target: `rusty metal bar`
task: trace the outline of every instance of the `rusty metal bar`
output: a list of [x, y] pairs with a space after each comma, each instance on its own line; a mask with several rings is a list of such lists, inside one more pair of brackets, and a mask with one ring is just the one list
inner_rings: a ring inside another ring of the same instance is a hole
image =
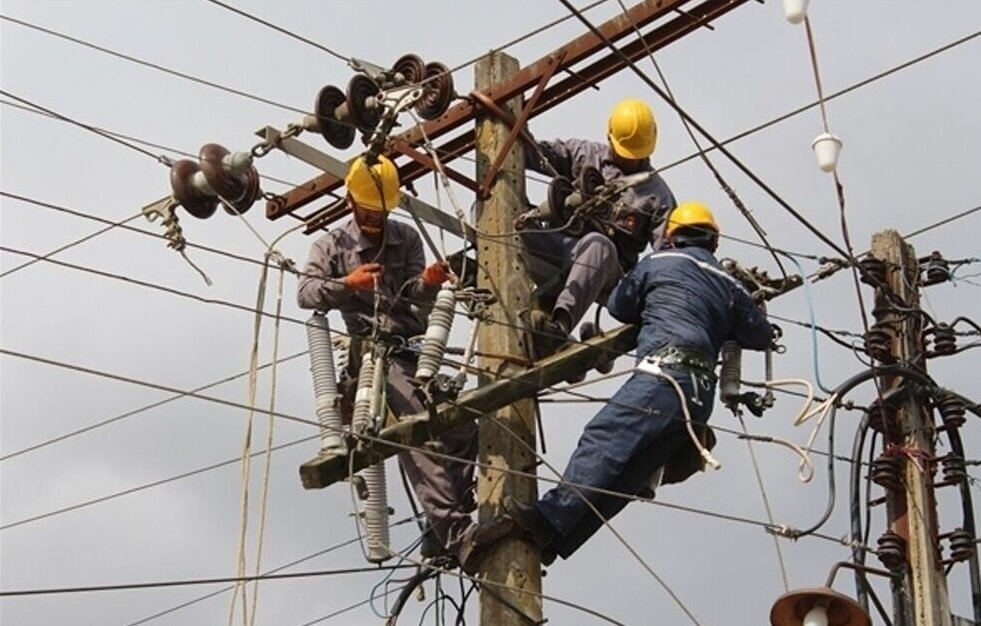
[[[437, 168], [435, 160], [430, 156], [420, 152], [400, 138], [394, 138], [391, 143], [391, 150], [396, 153], [401, 154], [408, 157], [417, 163], [425, 167], [426, 171], [435, 171]], [[443, 165], [442, 168], [447, 177], [468, 188], [473, 191], [478, 191], [478, 184], [472, 179], [465, 175]]]
[[[684, 16], [674, 18], [621, 48], [623, 54], [633, 62], [646, 56], [649, 50], [653, 52], [668, 45], [750, 0], [708, 0], [697, 6], [687, 10]], [[567, 77], [545, 90], [535, 108], [529, 113], [529, 118], [539, 115], [625, 68], [626, 64], [617, 54], [611, 53], [583, 68], [576, 70], [575, 75]], [[436, 148], [443, 164], [471, 150], [474, 145], [474, 131], [470, 129]], [[310, 233], [323, 227], [347, 213], [332, 214], [328, 217], [323, 211], [316, 211], [308, 219], [308, 226], [305, 232]], [[431, 171], [415, 161], [399, 167], [402, 182], [409, 182]], [[328, 189], [322, 181], [326, 175], [312, 180], [287, 194], [288, 199], [306, 188], [311, 193], [320, 188], [320, 196], [339, 186], [340, 182]], [[470, 112], [470, 120], [477, 104], [468, 102], [454, 106], [442, 118], [426, 124], [434, 124], [455, 113], [458, 107], [466, 107]], [[409, 143], [418, 129], [411, 129], [397, 138]], [[287, 211], [288, 201], [279, 210], [279, 215], [271, 216], [271, 209], [267, 205], [267, 216], [274, 220]], [[522, 71], [519, 76], [533, 67], [545, 66], [552, 54]], [[496, 96], [502, 88], [497, 88], [485, 94], [493, 100], [500, 99]], [[568, 57], [556, 67], [556, 71], [564, 69], [571, 61]], [[665, 6], [660, 13], [670, 12], [674, 8]], [[649, 24], [656, 16], [644, 22]], [[632, 30], [628, 22], [625, 29]], [[454, 128], [460, 124], [454, 122]]]
[[480, 184], [477, 194], [482, 199], [489, 197], [489, 190], [494, 181], [503, 162], [514, 143], [521, 134], [530, 115], [536, 106], [545, 88], [564, 56], [564, 52], [560, 51], [552, 56], [552, 61], [541, 77], [532, 95], [522, 109], [518, 116], [510, 126], [510, 131], [489, 169]]
[[[627, 15], [619, 15], [599, 26], [600, 33], [612, 41], [616, 41], [633, 32], [633, 24], [640, 28], [690, 0], [644, 0], [628, 10]], [[423, 132], [433, 140], [474, 119], [476, 111], [471, 103], [465, 101], [455, 105], [440, 117], [403, 133], [400, 138], [410, 144], [417, 144], [423, 140]], [[277, 219], [287, 212], [292, 212], [340, 186], [343, 181], [326, 173], [285, 194], [286, 200], [282, 208], [272, 203], [267, 205], [267, 218]], [[552, 63], [553, 53], [545, 56], [520, 71], [512, 78], [494, 87], [488, 93], [495, 101], [503, 101], [522, 93], [534, 86]], [[605, 43], [591, 32], [582, 35], [559, 49], [565, 53], [565, 58], [560, 67], [569, 67], [605, 48]]]

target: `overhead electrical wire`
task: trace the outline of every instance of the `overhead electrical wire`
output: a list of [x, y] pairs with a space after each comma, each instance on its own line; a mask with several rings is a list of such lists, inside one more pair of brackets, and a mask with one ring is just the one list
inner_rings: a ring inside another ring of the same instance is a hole
[[39, 32], [130, 62], [162, 72], [176, 77], [265, 104], [303, 115], [309, 114], [310, 111], [279, 102], [242, 90], [226, 86], [213, 81], [204, 79], [126, 54], [35, 24], [6, 15], [0, 14], [0, 19]]
[[171, 580], [140, 583], [124, 583], [104, 585], [13, 590], [0, 590], [0, 597], [9, 597], [101, 592], [175, 587], [209, 585], [214, 584], [252, 582], [262, 580], [285, 580], [301, 578], [311, 578], [362, 573], [375, 573], [379, 571], [410, 568], [414, 565], [395, 565], [389, 566], [378, 565], [365, 567], [290, 573], [265, 574], [254, 576]]

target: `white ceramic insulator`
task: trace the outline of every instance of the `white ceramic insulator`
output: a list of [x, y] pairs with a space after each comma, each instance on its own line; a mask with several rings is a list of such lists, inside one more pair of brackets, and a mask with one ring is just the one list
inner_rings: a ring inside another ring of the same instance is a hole
[[721, 352], [722, 362], [720, 370], [720, 377], [719, 388], [720, 398], [727, 407], [740, 394], [741, 365], [741, 349], [737, 342], [729, 340], [723, 343]]
[[368, 560], [373, 563], [383, 562], [391, 558], [392, 552], [390, 547], [389, 516], [385, 467], [384, 460], [365, 468], [362, 472], [368, 492], [368, 496], [364, 503], [362, 515], [364, 520]]
[[197, 171], [192, 175], [191, 182], [193, 187], [206, 196], [213, 197], [218, 195], [208, 182], [203, 172], [201, 171]]
[[223, 159], [223, 165], [233, 176], [238, 177], [244, 176], [252, 165], [252, 156], [249, 152], [239, 151], [226, 155]]
[[328, 320], [323, 314], [315, 313], [306, 323], [310, 359], [314, 385], [316, 412], [321, 429], [321, 446], [323, 451], [341, 454], [347, 452], [344, 440], [341, 436], [343, 425], [339, 402], [335, 367]]
[[451, 289], [444, 288], [439, 291], [429, 317], [427, 330], [422, 344], [415, 377], [419, 380], [426, 381], [432, 378], [439, 371], [445, 351], [454, 316], [455, 298], [455, 292]]
[[372, 426], [371, 406], [372, 402], [372, 387], [374, 376], [374, 361], [371, 355], [365, 355], [362, 361], [358, 377], [358, 382], [352, 418], [352, 429], [355, 433], [362, 434], [370, 431]]

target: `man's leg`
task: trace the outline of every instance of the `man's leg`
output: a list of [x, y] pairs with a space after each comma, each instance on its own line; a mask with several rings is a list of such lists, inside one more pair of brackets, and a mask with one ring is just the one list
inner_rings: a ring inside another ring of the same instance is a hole
[[[457, 550], [464, 534], [472, 524], [468, 502], [472, 499], [468, 493], [473, 480], [473, 465], [465, 462], [452, 461], [442, 457], [431, 456], [421, 451], [412, 450], [400, 453], [399, 460], [436, 536], [445, 547], [453, 553]], [[391, 408], [399, 415], [406, 415], [423, 411], [424, 407], [413, 393], [414, 386], [407, 380], [415, 371], [415, 362], [396, 358], [391, 361], [388, 376], [388, 398]], [[439, 454], [471, 460], [475, 459], [477, 448], [477, 428], [475, 424], [469, 423], [441, 436], [439, 441], [444, 444]]]
[[602, 234], [593, 232], [585, 235], [574, 242], [570, 250], [568, 272], [564, 287], [558, 296], [553, 313], [553, 318], [560, 323], [568, 324], [567, 332], [571, 332], [585, 314], [589, 307], [612, 288], [620, 278], [620, 270], [615, 246], [609, 238]]

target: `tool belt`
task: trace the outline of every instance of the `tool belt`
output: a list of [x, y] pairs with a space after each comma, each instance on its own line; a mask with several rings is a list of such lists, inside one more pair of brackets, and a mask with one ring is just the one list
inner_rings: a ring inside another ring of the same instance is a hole
[[696, 350], [678, 346], [668, 346], [657, 350], [646, 358], [653, 360], [663, 367], [685, 370], [709, 379], [714, 385], [717, 379], [715, 372], [715, 360]]

